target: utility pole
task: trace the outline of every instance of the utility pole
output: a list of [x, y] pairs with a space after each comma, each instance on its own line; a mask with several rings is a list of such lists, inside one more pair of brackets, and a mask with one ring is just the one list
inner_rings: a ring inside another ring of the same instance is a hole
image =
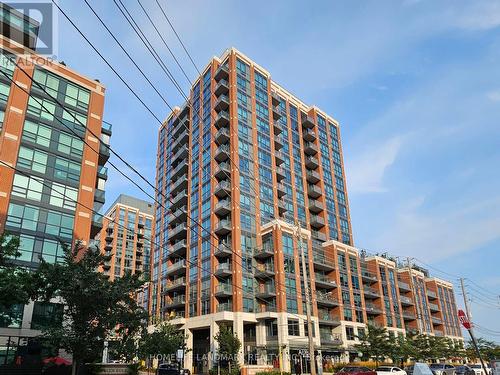
[[467, 327], [466, 325], [462, 323], [469, 333], [473, 345], [479, 358], [485, 375], [489, 373], [485, 365], [478, 347], [477, 342], [473, 333], [473, 324], [471, 319], [471, 315], [469, 303], [468, 302], [464, 284], [463, 279], [464, 278], [460, 278], [460, 281], [464, 303], [466, 311], [466, 317], [469, 325]]
[[306, 303], [307, 324], [308, 330], [308, 338], [310, 358], [310, 375], [316, 375], [316, 370], [315, 355], [313, 337], [313, 327], [311, 317], [310, 295], [309, 291], [308, 280], [308, 275], [306, 266], [305, 257], [302, 241], [302, 235], [300, 221], [298, 223], [298, 241], [299, 249], [301, 256], [302, 269], [304, 280], [304, 284]]
[[417, 317], [417, 323], [419, 334], [423, 334], [423, 325], [421, 316], [420, 305], [421, 307], [420, 300], [418, 294], [415, 289], [413, 281], [413, 276], [412, 272], [411, 259], [410, 257], [407, 257], [407, 266], [409, 273], [409, 282], [411, 291], [415, 300], [416, 306], [415, 306]]

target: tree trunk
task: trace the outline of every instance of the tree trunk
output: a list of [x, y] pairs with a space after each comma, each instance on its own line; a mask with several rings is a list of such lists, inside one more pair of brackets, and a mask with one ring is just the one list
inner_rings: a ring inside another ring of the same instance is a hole
[[77, 375], [78, 367], [77, 361], [74, 358], [73, 361], [72, 366], [72, 370], [71, 374], [73, 375]]

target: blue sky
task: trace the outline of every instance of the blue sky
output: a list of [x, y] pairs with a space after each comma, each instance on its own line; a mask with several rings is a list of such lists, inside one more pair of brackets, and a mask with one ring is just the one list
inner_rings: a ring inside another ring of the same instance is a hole
[[[374, 252], [386, 251], [399, 256], [412, 256], [433, 267], [434, 275], [454, 280], [461, 276], [468, 278], [467, 285], [471, 285], [473, 319], [482, 327], [499, 332], [497, 336], [477, 333], [500, 342], [500, 310], [493, 294], [500, 294], [500, 49], [500, 3], [496, 1], [314, 1], [161, 1], [199, 67], [203, 67], [213, 55], [220, 55], [227, 47], [234, 46], [271, 72], [273, 79], [310, 104], [314, 104], [340, 120], [355, 244]], [[158, 125], [61, 16], [59, 20], [59, 59], [81, 73], [100, 80], [107, 88], [105, 119], [114, 124], [112, 146], [154, 183], [154, 177]], [[168, 108], [144, 83], [141, 77], [100, 25], [83, 2], [61, 0], [60, 4], [162, 119], [168, 115]], [[180, 95], [160, 72], [111, 1], [91, 1], [96, 9], [156, 83], [172, 105], [182, 104]], [[152, 0], [141, 0], [161, 27], [161, 31], [193, 80], [196, 74]], [[121, 192], [141, 196], [140, 192], [111, 170], [106, 190], [108, 205]], [[190, 87], [158, 39], [156, 45], [184, 89]], [[134, 0], [124, 2], [135, 13], [146, 34], [155, 35]]]

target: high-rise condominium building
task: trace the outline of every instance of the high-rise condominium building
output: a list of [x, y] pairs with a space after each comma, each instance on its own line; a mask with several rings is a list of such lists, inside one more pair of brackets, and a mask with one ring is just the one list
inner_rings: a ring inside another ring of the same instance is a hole
[[[63, 64], [51, 61], [32, 50], [36, 22], [2, 4], [2, 31], [9, 31], [0, 36], [0, 120], [0, 232], [6, 231], [21, 236], [20, 255], [15, 261], [23, 267], [36, 268], [42, 258], [49, 262], [58, 262], [63, 256], [61, 242], [71, 245], [78, 241], [87, 246], [102, 227], [102, 219], [93, 211], [99, 211], [104, 203], [104, 186], [107, 175], [105, 164], [109, 156], [108, 144], [112, 129], [102, 123], [105, 89], [98, 81], [84, 77]], [[2, 340], [11, 335], [9, 343], [16, 343], [24, 337], [34, 335], [43, 324], [59, 317], [63, 305], [37, 302], [24, 306], [17, 306], [18, 317], [12, 326], [0, 328]], [[10, 20], [10, 27], [6, 28], [4, 24]], [[16, 35], [16, 39], [10, 39], [9, 35]], [[28, 31], [25, 39], [21, 34]]]
[[[149, 280], [151, 256], [151, 246], [154, 230], [153, 226], [154, 218], [154, 208], [152, 203], [120, 193], [120, 195], [107, 211], [103, 220], [103, 228], [96, 238], [103, 254], [111, 257], [103, 266], [103, 272], [112, 280], [123, 275], [128, 272], [132, 274], [144, 273]], [[149, 283], [138, 293], [138, 303], [146, 309], [150, 304], [150, 288]]]
[[[153, 287], [152, 312], [157, 319], [169, 319], [187, 332], [191, 355], [187, 356], [184, 365], [196, 372], [205, 372], [212, 362], [203, 360], [205, 354], [217, 352], [214, 336], [222, 324], [231, 325], [241, 340], [245, 365], [262, 364], [275, 365], [280, 346], [290, 355], [307, 348], [304, 281], [301, 264], [301, 247], [305, 252], [309, 286], [312, 290], [313, 334], [316, 347], [336, 358], [345, 357], [356, 340], [356, 335], [371, 321], [386, 325], [394, 331], [403, 333], [407, 323], [402, 314], [412, 309], [400, 306], [397, 265], [382, 259], [362, 257], [353, 245], [339, 126], [337, 121], [317, 107], [307, 105], [273, 81], [267, 71], [235, 49], [229, 49], [220, 58], [214, 57], [193, 85], [188, 103], [174, 111], [159, 129], [157, 164], [157, 201], [152, 275]], [[431, 320], [430, 332], [435, 334], [448, 322], [437, 325]], [[291, 364], [285, 360], [284, 367], [288, 372]]]

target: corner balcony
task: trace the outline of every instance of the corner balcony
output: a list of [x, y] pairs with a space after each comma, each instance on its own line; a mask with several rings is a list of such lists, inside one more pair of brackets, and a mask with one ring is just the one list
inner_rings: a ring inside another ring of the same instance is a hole
[[184, 189], [187, 189], [188, 183], [188, 179], [186, 174], [185, 174], [175, 180], [172, 180], [172, 183], [170, 191], [172, 195], [173, 195], [180, 191]]
[[280, 215], [282, 215], [287, 211], [285, 202], [282, 200], [278, 200], [277, 204], [278, 206], [278, 211]]
[[225, 258], [229, 257], [233, 254], [232, 247], [231, 243], [227, 241], [223, 241], [218, 244], [214, 251], [214, 256], [221, 258]]
[[93, 238], [99, 233], [100, 233], [103, 227], [103, 216], [99, 214], [94, 213], [92, 216], [91, 227], [91, 232], [90, 230], [91, 236]]
[[308, 186], [307, 192], [308, 190], [308, 196], [314, 199], [316, 199], [323, 195], [321, 190], [319, 186], [310, 184]]
[[223, 127], [227, 127], [229, 125], [230, 119], [229, 115], [227, 111], [222, 111], [220, 112], [219, 112], [215, 119], [214, 125], [215, 125], [217, 129], [219, 129]]
[[254, 251], [254, 255], [253, 253], [254, 258], [259, 259], [264, 259], [272, 257], [274, 257], [274, 249], [270, 246], [265, 246], [261, 248], [255, 248]]
[[170, 248], [168, 253], [168, 257], [171, 258], [175, 258], [186, 255], [187, 246], [187, 243], [185, 239], [181, 239], [173, 244]]
[[177, 150], [188, 143], [189, 137], [188, 133], [189, 132], [185, 131], [181, 133], [178, 138], [174, 138], [174, 140], [172, 144], [172, 151], [173, 153], [177, 152]]
[[403, 311], [402, 316], [405, 321], [411, 321], [416, 320], [416, 315], [414, 313], [408, 312]]
[[220, 201], [215, 204], [214, 211], [214, 213], [219, 217], [224, 217], [231, 213], [231, 202], [229, 198], [225, 198], [227, 199], [218, 200]]
[[275, 120], [279, 120], [282, 116], [281, 110], [279, 106], [274, 106], [272, 110], [273, 119]]
[[232, 291], [232, 285], [230, 284], [218, 284], [215, 291], [215, 296], [221, 298], [225, 298], [232, 297], [233, 292]]
[[232, 302], [227, 302], [225, 303], [219, 303], [217, 307], [217, 312], [231, 312], [233, 311]]
[[380, 294], [378, 290], [377, 289], [366, 286], [363, 287], [363, 292], [365, 296], [365, 299], [376, 299], [380, 297]]
[[335, 307], [340, 305], [339, 301], [337, 296], [331, 293], [327, 293], [317, 292], [316, 295], [316, 301], [318, 306]]
[[223, 79], [228, 80], [229, 78], [229, 69], [227, 65], [220, 65], [218, 69], [216, 71], [214, 75], [214, 80], [217, 82]]
[[188, 197], [187, 192], [187, 190], [182, 190], [174, 195], [171, 200], [171, 210], [174, 210], [181, 207], [182, 206], [186, 205]]
[[188, 170], [188, 164], [186, 160], [182, 161], [177, 165], [174, 168], [171, 172], [171, 179], [174, 180], [178, 179], [182, 174], [186, 174]]
[[283, 132], [283, 126], [280, 122], [276, 121], [274, 121], [273, 124], [274, 135], [276, 135], [277, 136]]
[[218, 112], [223, 111], [221, 110], [226, 110], [229, 108], [229, 104], [230, 104], [228, 95], [220, 95], [216, 101], [214, 107], [215, 111]]
[[185, 145], [183, 146], [177, 150], [175, 154], [173, 154], [172, 159], [172, 163], [184, 160], [188, 155], [188, 147], [189, 146]]
[[276, 187], [277, 189], [277, 194], [279, 199], [280, 199], [286, 195], [286, 189], [284, 184], [282, 183], [278, 183]]
[[220, 182], [215, 186], [214, 194], [220, 199], [231, 195], [231, 184], [227, 181], [224, 180]]
[[366, 303], [366, 311], [367, 315], [379, 315], [383, 313], [383, 312], [382, 308], [374, 304], [368, 303]]
[[309, 129], [314, 128], [314, 121], [312, 117], [310, 116], [305, 116], [303, 117], [302, 118], [302, 126], [307, 129]]
[[411, 288], [409, 284], [405, 282], [399, 281], [398, 282], [398, 286], [400, 291], [408, 292], [411, 291]]
[[312, 156], [317, 154], [318, 152], [318, 148], [314, 143], [310, 142], [305, 142], [304, 145], [304, 151], [306, 155], [310, 155]]
[[322, 334], [320, 335], [321, 345], [334, 346], [340, 346], [344, 343], [343, 342], [341, 334]]
[[257, 287], [259, 288], [255, 291], [255, 297], [261, 299], [265, 299], [272, 298], [276, 297], [276, 290], [275, 286], [268, 285], [264, 285], [264, 286]]
[[175, 291], [177, 291], [185, 289], [186, 285], [186, 278], [184, 277], [180, 277], [176, 279], [171, 281], [168, 281], [164, 288], [163, 293], [167, 293]]
[[219, 96], [223, 94], [228, 94], [229, 90], [229, 82], [225, 79], [221, 79], [217, 84], [215, 88], [214, 92], [216, 96]]
[[286, 177], [284, 168], [280, 166], [278, 167], [276, 167], [276, 174], [278, 182], [282, 181]]
[[437, 295], [436, 292], [429, 290], [427, 290], [426, 293], [428, 298], [431, 300], [437, 299]]
[[165, 302], [165, 307], [168, 308], [172, 308], [179, 307], [185, 304], [186, 302], [186, 300], [185, 295], [179, 295], [172, 298], [168, 298]]
[[232, 276], [232, 268], [230, 263], [221, 263], [216, 266], [214, 274], [217, 277], [222, 278], [226, 278]]
[[107, 180], [108, 178], [108, 168], [103, 166], [99, 166], [97, 172], [97, 177], [103, 179], [103, 180]]
[[318, 316], [319, 324], [322, 325], [326, 325], [330, 326], [335, 327], [340, 325], [340, 321], [339, 318], [332, 316], [330, 312], [321, 310], [318, 310]]
[[100, 189], [96, 188], [94, 192], [94, 202], [100, 203], [103, 204], [105, 203], [105, 191]]
[[230, 139], [229, 129], [224, 127], [218, 130], [215, 135], [215, 141], [220, 145], [228, 142]]
[[176, 226], [171, 228], [168, 234], [169, 241], [174, 241], [178, 240], [182, 238], [186, 238], [187, 231], [187, 227], [186, 223], [181, 223]]
[[181, 260], [167, 267], [167, 269], [165, 273], [165, 276], [171, 276], [184, 273], [186, 272], [186, 262], [185, 260]]
[[110, 156], [110, 153], [109, 146], [105, 144], [101, 141], [99, 145], [98, 164], [99, 165], [105, 165], [108, 160]]
[[230, 220], [220, 220], [216, 225], [214, 229], [215, 234], [219, 236], [223, 236], [229, 234], [232, 230], [232, 224]]
[[440, 310], [438, 305], [434, 303], [428, 303], [429, 308], [431, 312], [439, 312]]
[[325, 226], [325, 219], [318, 215], [311, 215], [310, 218], [310, 223], [311, 227], [316, 228], [314, 229], [319, 229]]
[[378, 281], [376, 275], [366, 270], [362, 270], [361, 275], [362, 273], [362, 280], [371, 283], [375, 283]]
[[214, 172], [214, 175], [219, 181], [232, 178], [231, 177], [231, 171], [230, 164], [227, 162], [222, 162], [217, 165]]
[[283, 152], [281, 151], [275, 151], [275, 158], [276, 164], [277, 166], [283, 164], [285, 161], [285, 156]]
[[171, 133], [172, 135], [172, 139], [176, 140], [187, 135], [188, 135], [189, 130], [188, 125], [188, 121], [186, 120], [177, 120], [179, 121], [177, 127], [173, 128]]
[[331, 290], [337, 287], [336, 281], [332, 279], [325, 275], [321, 274], [315, 274], [315, 281], [316, 289], [320, 288], [323, 289]]
[[308, 170], [306, 174], [306, 178], [308, 182], [314, 184], [320, 181], [321, 179], [320, 174], [317, 172], [313, 170]]
[[443, 323], [442, 319], [435, 317], [431, 317], [431, 318], [433, 325], [442, 325]]
[[168, 216], [169, 224], [171, 225], [176, 224], [182, 222], [186, 222], [187, 216], [187, 207], [188, 206], [184, 205], [175, 210]]
[[333, 271], [335, 268], [334, 262], [333, 261], [326, 258], [325, 255], [321, 254], [318, 253], [313, 251], [313, 264], [315, 269], [322, 270], [329, 272]]
[[314, 142], [316, 139], [316, 134], [314, 130], [310, 129], [307, 129], [303, 131], [303, 139], [308, 142]]
[[276, 92], [272, 91], [271, 94], [272, 105], [274, 106], [278, 106], [281, 102], [281, 100], [279, 96]]
[[258, 265], [255, 270], [255, 278], [264, 279], [266, 279], [273, 278], [275, 274], [274, 267], [272, 264], [266, 264], [262, 265]]
[[222, 162], [228, 160], [230, 156], [230, 149], [229, 145], [223, 144], [222, 144], [215, 150], [214, 159], [218, 162]]
[[317, 214], [318, 213], [322, 212], [324, 209], [324, 207], [322, 203], [316, 200], [310, 200], [309, 203], [309, 211], [310, 211]]
[[317, 158], [312, 156], [306, 156], [305, 161], [306, 168], [307, 168], [311, 170], [317, 169], [319, 165], [319, 162]]
[[275, 150], [279, 150], [283, 148], [284, 146], [284, 140], [282, 135], [274, 137], [274, 140]]
[[413, 306], [414, 304], [413, 300], [410, 298], [405, 296], [401, 296], [400, 294], [400, 299], [399, 297], [402, 306]]

